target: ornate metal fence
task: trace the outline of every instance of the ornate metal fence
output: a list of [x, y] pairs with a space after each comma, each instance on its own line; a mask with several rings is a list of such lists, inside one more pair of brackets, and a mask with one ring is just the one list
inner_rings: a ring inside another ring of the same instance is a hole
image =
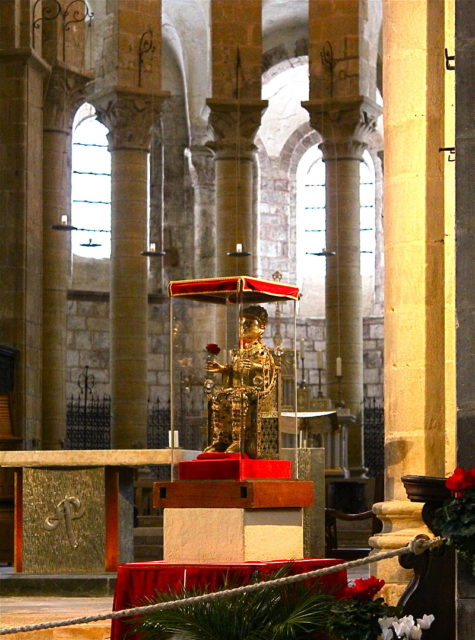
[[364, 412], [364, 441], [365, 465], [368, 469], [369, 475], [373, 477], [383, 476], [384, 470], [384, 407], [375, 405], [377, 404], [374, 398], [365, 401]]
[[94, 396], [90, 398], [85, 398], [81, 394], [76, 397], [71, 397], [67, 404], [67, 430], [65, 446], [68, 449], [110, 449], [110, 415], [111, 401], [109, 396], [105, 395], [101, 398]]
[[[87, 397], [83, 393], [75, 397], [71, 397], [67, 404], [67, 431], [65, 449], [111, 449], [110, 429], [111, 421], [111, 399], [106, 393], [101, 398], [95, 395]], [[147, 447], [161, 449], [168, 447], [168, 434], [170, 427], [170, 407], [162, 407], [158, 398], [154, 403], [149, 403], [148, 411], [147, 442]]]
[[67, 410], [66, 423], [67, 427], [65, 445], [66, 449], [110, 449], [110, 422], [111, 400], [107, 393], [101, 398], [94, 394], [95, 380], [93, 375], [88, 372], [90, 367], [86, 366], [78, 379], [79, 394], [70, 398], [67, 404]]
[[149, 402], [148, 414], [147, 443], [148, 448], [153, 449], [162, 449], [168, 447], [168, 435], [170, 427], [170, 409], [169, 405], [163, 407], [158, 396], [154, 403]]
[[[111, 423], [111, 398], [106, 393], [101, 397], [94, 393], [95, 379], [86, 366], [78, 379], [79, 394], [70, 398], [67, 404], [67, 414], [66, 418], [67, 430], [65, 444], [66, 449], [110, 449], [111, 445], [110, 427]], [[164, 405], [158, 397], [155, 401], [149, 401], [148, 405], [147, 444], [148, 448], [162, 449], [168, 447], [169, 442], [170, 418], [170, 408], [168, 404]], [[180, 445], [185, 448], [194, 449], [200, 449], [200, 431], [187, 421], [184, 428], [180, 430]]]

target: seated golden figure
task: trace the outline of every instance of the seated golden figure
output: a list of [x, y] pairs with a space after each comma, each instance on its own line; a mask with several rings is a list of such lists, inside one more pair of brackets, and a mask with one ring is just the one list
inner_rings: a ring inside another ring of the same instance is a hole
[[269, 447], [263, 444], [263, 421], [273, 421], [274, 430], [278, 435], [277, 384], [279, 367], [267, 346], [262, 343], [262, 337], [267, 325], [268, 317], [267, 312], [262, 306], [249, 306], [243, 310], [240, 326], [239, 347], [231, 352], [231, 363], [224, 365], [212, 360], [207, 365], [207, 371], [222, 374], [222, 384], [208, 387], [209, 430], [212, 442], [204, 451], [209, 452], [237, 452], [244, 453], [251, 457], [274, 457], [268, 454], [277, 453], [278, 444], [274, 447], [276, 451], [268, 451]]

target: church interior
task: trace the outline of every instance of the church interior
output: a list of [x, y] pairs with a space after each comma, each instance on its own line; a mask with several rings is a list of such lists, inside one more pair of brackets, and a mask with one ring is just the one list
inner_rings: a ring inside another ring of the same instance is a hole
[[[475, 173], [475, 3], [467, 0], [0, 0], [0, 423], [0, 628], [110, 607], [119, 564], [167, 562], [236, 563], [302, 558], [360, 558], [397, 549], [419, 534], [431, 535], [436, 487], [457, 468], [475, 468], [475, 290], [473, 286]], [[430, 552], [435, 577], [425, 603], [450, 602], [443, 629], [437, 621], [422, 638], [475, 639], [475, 577], [457, 556]], [[394, 558], [366, 565], [364, 574], [384, 580], [384, 600], [395, 605], [422, 569]], [[110, 623], [75, 628], [73, 637], [110, 638]], [[65, 639], [52, 630], [11, 634], [16, 638]], [[230, 494], [229, 478], [239, 481], [241, 502]], [[272, 478], [275, 506], [265, 493], [265, 478]]]

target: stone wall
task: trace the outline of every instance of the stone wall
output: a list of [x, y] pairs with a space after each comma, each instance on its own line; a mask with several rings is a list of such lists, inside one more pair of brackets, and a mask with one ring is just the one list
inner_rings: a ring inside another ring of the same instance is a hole
[[[109, 382], [109, 306], [107, 294], [92, 293], [87, 300], [85, 294], [74, 294], [68, 305], [67, 397], [79, 393], [78, 380], [86, 365], [95, 379], [95, 392], [99, 394], [110, 393]], [[148, 368], [148, 397], [153, 401], [159, 398], [161, 402], [167, 402], [169, 394], [169, 359], [168, 304], [166, 300], [156, 302], [152, 299], [149, 305]], [[363, 326], [364, 342], [364, 373], [365, 397], [375, 400], [376, 404], [381, 405], [383, 400], [383, 322], [381, 318], [365, 318]], [[318, 374], [316, 368], [316, 352], [325, 350], [325, 323], [323, 318], [297, 319], [297, 348], [303, 338], [305, 345], [305, 378], [311, 389], [314, 396], [317, 392]], [[281, 331], [284, 347], [291, 348], [293, 336], [293, 322], [287, 318], [281, 320]], [[275, 329], [275, 321], [271, 319], [267, 333], [266, 343], [271, 345]], [[206, 343], [206, 338], [191, 339], [191, 329], [189, 335], [191, 342], [197, 344]], [[299, 357], [299, 381], [301, 378], [301, 362]], [[321, 382], [325, 382], [324, 371]], [[201, 375], [198, 370], [194, 374]]]
[[100, 295], [91, 295], [89, 300], [85, 299], [74, 299], [68, 301], [68, 337], [66, 389], [68, 399], [72, 395], [79, 393], [78, 380], [85, 366], [89, 366], [89, 371], [94, 377], [98, 393], [109, 392], [109, 304], [108, 295], [104, 294]]

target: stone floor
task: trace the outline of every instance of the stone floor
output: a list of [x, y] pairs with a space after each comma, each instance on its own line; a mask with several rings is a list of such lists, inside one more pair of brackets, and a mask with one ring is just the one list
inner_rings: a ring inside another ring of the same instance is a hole
[[[67, 619], [110, 612], [112, 605], [112, 597], [95, 598], [39, 597], [6, 597], [0, 599], [0, 628], [11, 627]], [[110, 621], [104, 621], [85, 624], [72, 627], [61, 627], [53, 629], [12, 634], [4, 637], [13, 640], [73, 640], [105, 640], [110, 638]]]

